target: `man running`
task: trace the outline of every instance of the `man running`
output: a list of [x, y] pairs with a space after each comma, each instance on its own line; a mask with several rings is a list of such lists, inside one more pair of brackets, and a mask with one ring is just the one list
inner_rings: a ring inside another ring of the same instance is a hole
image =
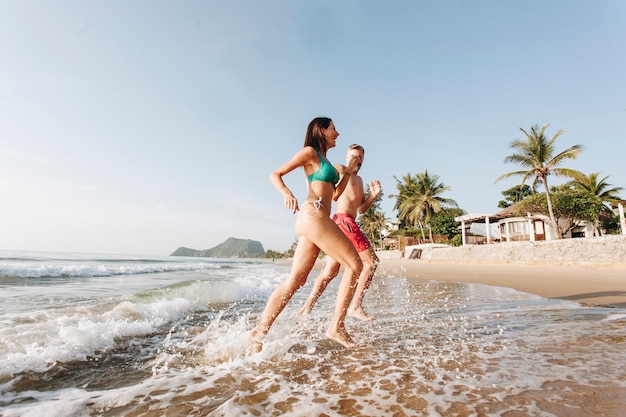
[[[366, 197], [362, 179], [357, 174], [362, 165], [364, 158], [364, 149], [361, 145], [353, 144], [348, 147], [346, 158], [347, 163], [352, 159], [358, 159], [357, 167], [349, 178], [349, 182], [337, 201], [337, 208], [333, 218], [355, 247], [363, 263], [363, 269], [359, 277], [356, 290], [348, 310], [348, 315], [364, 321], [371, 321], [376, 318], [365, 311], [362, 305], [363, 299], [378, 265], [379, 260], [368, 239], [362, 232], [356, 222], [357, 215], [367, 211], [382, 190], [380, 182], [376, 180], [370, 182], [370, 194]], [[328, 256], [327, 261], [323, 270], [316, 279], [309, 297], [298, 314], [303, 315], [309, 315], [314, 305], [330, 281], [338, 275], [340, 264]]]

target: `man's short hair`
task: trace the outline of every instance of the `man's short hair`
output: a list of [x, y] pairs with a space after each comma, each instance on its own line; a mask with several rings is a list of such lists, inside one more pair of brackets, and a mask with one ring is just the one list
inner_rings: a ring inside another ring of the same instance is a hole
[[352, 149], [358, 150], [364, 153], [365, 153], [363, 146], [362, 146], [358, 144], [353, 144], [348, 147], [348, 150], [354, 150]]

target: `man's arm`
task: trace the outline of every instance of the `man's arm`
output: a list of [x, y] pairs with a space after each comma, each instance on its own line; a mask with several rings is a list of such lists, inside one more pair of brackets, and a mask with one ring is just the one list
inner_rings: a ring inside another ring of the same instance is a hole
[[337, 184], [333, 196], [333, 201], [337, 201], [338, 199], [344, 191], [349, 181], [351, 174], [348, 170], [349, 168], [343, 165], [339, 164], [335, 164], [334, 166], [341, 175], [341, 179]]
[[370, 193], [366, 198], [364, 194], [362, 205], [361, 203], [358, 209], [359, 213], [365, 213], [371, 206], [382, 190], [382, 186], [378, 180], [370, 181]]
[[335, 191], [333, 195], [333, 200], [337, 201], [345, 189], [349, 182], [351, 176], [358, 168], [358, 160], [352, 157], [348, 162], [348, 166], [343, 165], [339, 164], [335, 164], [334, 166], [342, 176], [338, 184], [336, 184]]

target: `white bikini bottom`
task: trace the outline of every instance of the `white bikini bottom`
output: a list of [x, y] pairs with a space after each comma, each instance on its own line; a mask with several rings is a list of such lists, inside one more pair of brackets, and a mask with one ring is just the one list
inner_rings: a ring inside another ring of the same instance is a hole
[[305, 204], [310, 204], [314, 207], [314, 211], [312, 214], [308, 212], [304, 213], [310, 218], [316, 217], [319, 212], [320, 208], [322, 208], [325, 206], [321, 203], [322, 197], [318, 197], [320, 198], [317, 200], [310, 201], [308, 200], [304, 202], [302, 206], [307, 205]]

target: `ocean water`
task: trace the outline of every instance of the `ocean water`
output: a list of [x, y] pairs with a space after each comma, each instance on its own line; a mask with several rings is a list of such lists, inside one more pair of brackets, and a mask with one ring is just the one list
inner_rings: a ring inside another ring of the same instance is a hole
[[0, 251], [0, 416], [554, 416], [626, 416], [626, 309], [585, 307], [573, 302], [547, 299], [505, 288], [471, 284], [400, 278], [379, 267], [364, 304], [378, 319], [367, 324], [348, 317], [347, 326], [359, 346], [351, 351], [323, 337], [332, 313], [338, 278], [329, 286], [310, 317], [302, 318], [296, 314], [307, 295], [316, 272], [290, 302], [269, 333], [262, 352], [246, 355], [247, 332], [254, 326], [269, 294], [287, 275], [290, 267], [267, 260], [226, 259]]

